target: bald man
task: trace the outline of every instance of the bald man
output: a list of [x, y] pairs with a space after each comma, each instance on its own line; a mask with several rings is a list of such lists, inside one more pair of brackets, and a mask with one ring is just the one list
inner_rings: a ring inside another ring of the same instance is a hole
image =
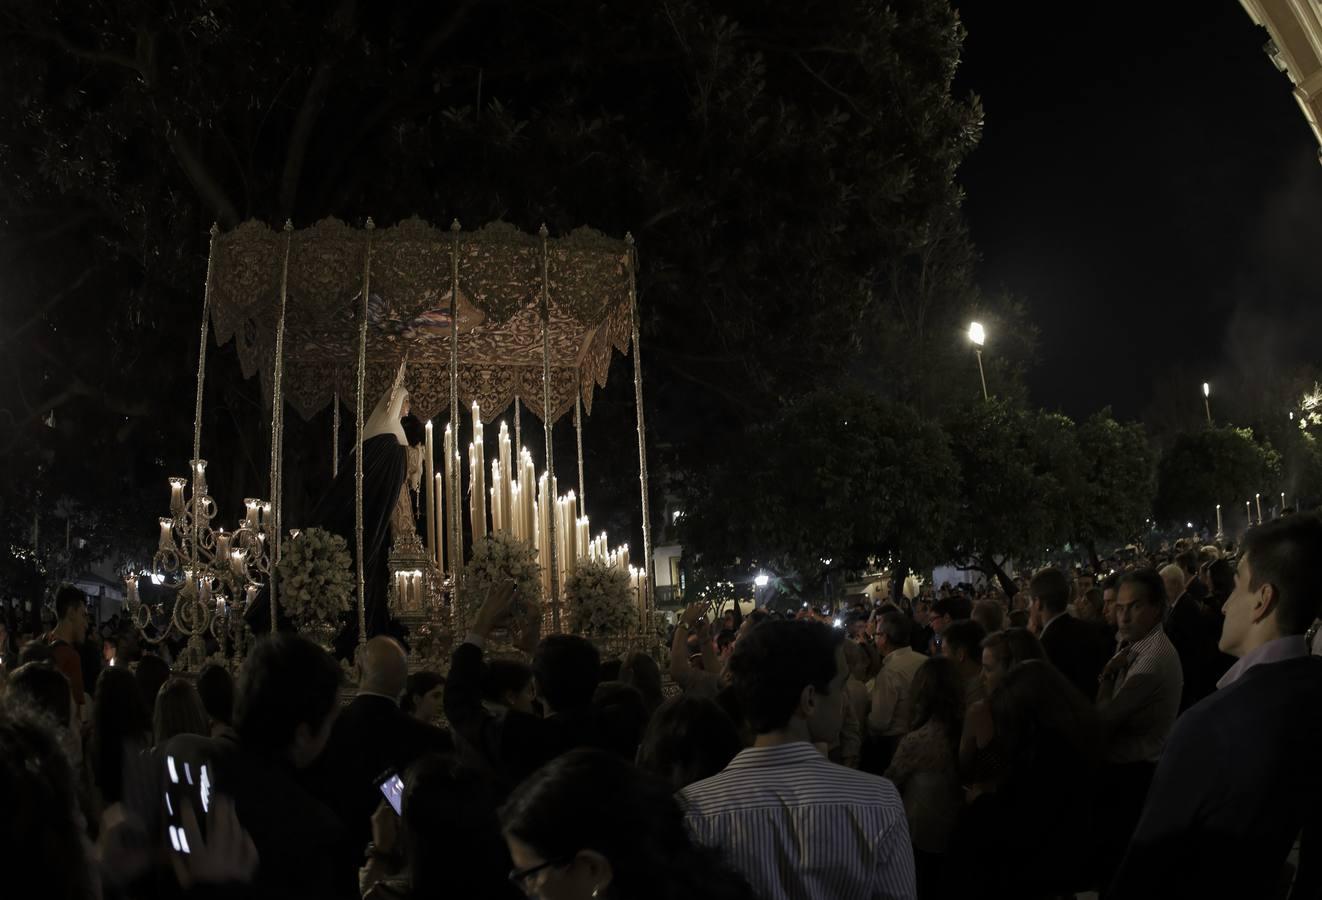
[[1159, 573], [1171, 602], [1164, 624], [1166, 633], [1178, 653], [1183, 673], [1183, 684], [1179, 709], [1181, 713], [1212, 693], [1217, 679], [1228, 666], [1219, 664], [1220, 654], [1217, 647], [1221, 629], [1221, 613], [1205, 608], [1188, 590], [1190, 578], [1180, 565], [1171, 564], [1162, 568]]
[[326, 749], [309, 775], [308, 786], [341, 818], [352, 842], [351, 852], [361, 854], [371, 838], [371, 816], [383, 798], [378, 787], [381, 776], [393, 772], [403, 773], [417, 758], [429, 752], [446, 753], [454, 751], [449, 733], [419, 721], [398, 708], [408, 675], [407, 656], [404, 647], [392, 637], [378, 636], [368, 641], [360, 661], [359, 686], [356, 697], [340, 712]]

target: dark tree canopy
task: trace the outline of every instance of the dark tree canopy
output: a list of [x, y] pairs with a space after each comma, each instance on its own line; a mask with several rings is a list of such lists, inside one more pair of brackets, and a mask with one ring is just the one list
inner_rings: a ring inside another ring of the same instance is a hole
[[1221, 503], [1226, 535], [1235, 535], [1245, 527], [1244, 503], [1261, 493], [1268, 508], [1279, 486], [1280, 457], [1270, 443], [1257, 440], [1252, 430], [1226, 427], [1186, 433], [1177, 437], [1163, 455], [1158, 468], [1158, 485], [1155, 506], [1158, 521], [1167, 524], [1191, 521], [1196, 525], [1209, 524], [1215, 528], [1215, 507]]

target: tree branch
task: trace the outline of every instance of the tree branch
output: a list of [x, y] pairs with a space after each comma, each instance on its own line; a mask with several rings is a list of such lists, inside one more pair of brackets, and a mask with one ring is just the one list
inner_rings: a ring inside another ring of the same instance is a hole
[[167, 139], [177, 161], [205, 204], [213, 211], [222, 225], [227, 228], [233, 228], [239, 224], [240, 218], [238, 211], [224, 189], [216, 180], [181, 132], [165, 119], [164, 123], [167, 133]]
[[80, 288], [90, 277], [95, 269], [89, 266], [65, 289], [53, 295], [26, 321], [5, 335], [0, 336], [0, 347], [16, 339], [33, 326], [65, 299]]

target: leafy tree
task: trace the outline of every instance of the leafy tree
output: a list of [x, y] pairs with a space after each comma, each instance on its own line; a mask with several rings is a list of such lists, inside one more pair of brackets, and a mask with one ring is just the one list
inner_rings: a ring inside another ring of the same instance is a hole
[[920, 418], [908, 408], [863, 394], [830, 392], [806, 396], [785, 409], [780, 416], [749, 434], [744, 450], [691, 491], [683, 524], [686, 545], [703, 549], [695, 561], [702, 566], [723, 566], [742, 560], [756, 563], [778, 573], [797, 573], [807, 581], [817, 581], [826, 568], [863, 568], [870, 557], [894, 556], [901, 564], [914, 567], [938, 563], [958, 493], [958, 474], [941, 428]]
[[1075, 542], [1087, 548], [1094, 568], [1099, 566], [1097, 547], [1103, 541], [1126, 543], [1140, 535], [1151, 512], [1155, 486], [1155, 459], [1149, 442], [1141, 426], [1136, 423], [1125, 424], [1116, 421], [1108, 408], [1093, 414], [1078, 427], [1077, 436], [1080, 464], [1072, 489], [1076, 498], [1072, 532]]
[[954, 527], [948, 537], [949, 556], [1010, 585], [1004, 566], [1011, 559], [1035, 559], [1047, 548], [1062, 544], [1070, 538], [1080, 460], [1073, 422], [1063, 416], [1024, 409], [1007, 402], [995, 399], [974, 404], [946, 425], [962, 483], [962, 500]]
[[1280, 457], [1269, 442], [1257, 440], [1251, 429], [1225, 427], [1185, 433], [1177, 437], [1160, 459], [1157, 478], [1156, 517], [1163, 525], [1184, 521], [1214, 524], [1216, 504], [1221, 504], [1224, 524], [1228, 535], [1237, 532], [1241, 520], [1240, 505], [1260, 493], [1270, 499], [1280, 482]]

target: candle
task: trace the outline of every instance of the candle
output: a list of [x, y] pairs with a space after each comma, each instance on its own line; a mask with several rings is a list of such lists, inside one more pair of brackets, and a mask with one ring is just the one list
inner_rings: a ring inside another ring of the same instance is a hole
[[245, 577], [246, 569], [246, 552], [239, 549], [231, 550], [230, 557], [231, 568], [235, 576], [241, 579]]
[[172, 477], [167, 480], [171, 488], [170, 507], [171, 511], [176, 517], [184, 512], [184, 489], [187, 483], [187, 479], [180, 477]]
[[159, 518], [159, 523], [160, 527], [159, 550], [166, 551], [174, 549], [174, 543], [172, 535], [173, 519], [167, 518]]
[[491, 486], [489, 490], [491, 518], [491, 525], [493, 533], [498, 533], [504, 530], [502, 516], [503, 512], [501, 498], [503, 490], [501, 476], [501, 468], [499, 460], [493, 460], [491, 464]]
[[261, 501], [255, 498], [246, 498], [244, 501], [246, 513], [242, 523], [242, 527], [250, 530], [258, 528], [258, 510]]
[[251, 605], [255, 600], [259, 590], [257, 585], [253, 584], [249, 584], [246, 589], [245, 594], [245, 601], [246, 605]]
[[1258, 492], [1255, 496], [1256, 506], [1257, 508], [1258, 524], [1261, 525], [1263, 521], [1261, 502], [1261, 496]]
[[474, 538], [485, 536], [488, 530], [487, 519], [487, 502], [484, 430], [481, 420], [479, 404], [475, 400], [472, 404], [474, 463], [472, 474], [476, 512], [476, 522], [474, 532]]
[[1281, 510], [1283, 514], [1287, 506], [1286, 499], [1286, 495], [1283, 491], [1280, 496], [1281, 498]]
[[265, 529], [269, 530], [275, 525], [272, 518], [273, 512], [273, 507], [271, 502], [264, 502], [261, 507], [261, 523]]
[[436, 557], [436, 549], [435, 506], [436, 501], [434, 471], [434, 450], [433, 427], [432, 421], [428, 420], [425, 426], [425, 468], [426, 482], [425, 497], [427, 550], [429, 557]]
[[1253, 523], [1252, 518], [1251, 501], [1245, 500], [1246, 512], [1246, 517], [1248, 521], [1248, 525], [1252, 526]]
[[455, 459], [454, 436], [451, 424], [447, 424], [444, 437], [445, 462], [444, 467], [446, 490], [445, 496], [449, 498], [449, 502], [444, 505], [445, 512], [443, 518], [447, 526], [445, 531], [447, 543], [450, 547], [450, 567], [452, 572], [456, 571], [461, 562], [458, 558], [459, 549], [462, 545], [461, 528], [456, 519], [458, 512], [457, 505], [460, 487], [455, 471]]
[[444, 545], [444, 533], [443, 500], [444, 496], [442, 477], [442, 473], [435, 473], [434, 478], [434, 495], [435, 499], [432, 511], [436, 536], [434, 551], [434, 556], [437, 567], [443, 571], [444, 567], [443, 549]]
[[1223, 533], [1221, 505], [1217, 503], [1216, 507], [1217, 527], [1217, 535], [1221, 536]]
[[216, 537], [216, 558], [223, 560], [229, 556], [230, 548], [231, 535], [226, 534], [222, 527]]
[[198, 598], [200, 603], [204, 605], [210, 604], [211, 600], [211, 581], [209, 577], [203, 577], [198, 579]]
[[197, 459], [192, 461], [192, 465], [195, 477], [194, 499], [195, 503], [201, 495], [205, 495], [207, 491], [207, 484], [205, 478], [205, 472], [207, 464], [207, 460]]
[[511, 489], [514, 475], [512, 468], [512, 447], [507, 424], [502, 420], [498, 437], [498, 460], [503, 481], [503, 488], [500, 494], [501, 520], [506, 530], [510, 530], [513, 511], [512, 493]]
[[628, 545], [626, 544], [622, 546], [619, 552], [619, 564], [620, 568], [631, 568], [629, 565], [629, 554]]
[[126, 589], [126, 604], [131, 607], [135, 606], [139, 601], [138, 586], [138, 575], [131, 573], [124, 577]]

